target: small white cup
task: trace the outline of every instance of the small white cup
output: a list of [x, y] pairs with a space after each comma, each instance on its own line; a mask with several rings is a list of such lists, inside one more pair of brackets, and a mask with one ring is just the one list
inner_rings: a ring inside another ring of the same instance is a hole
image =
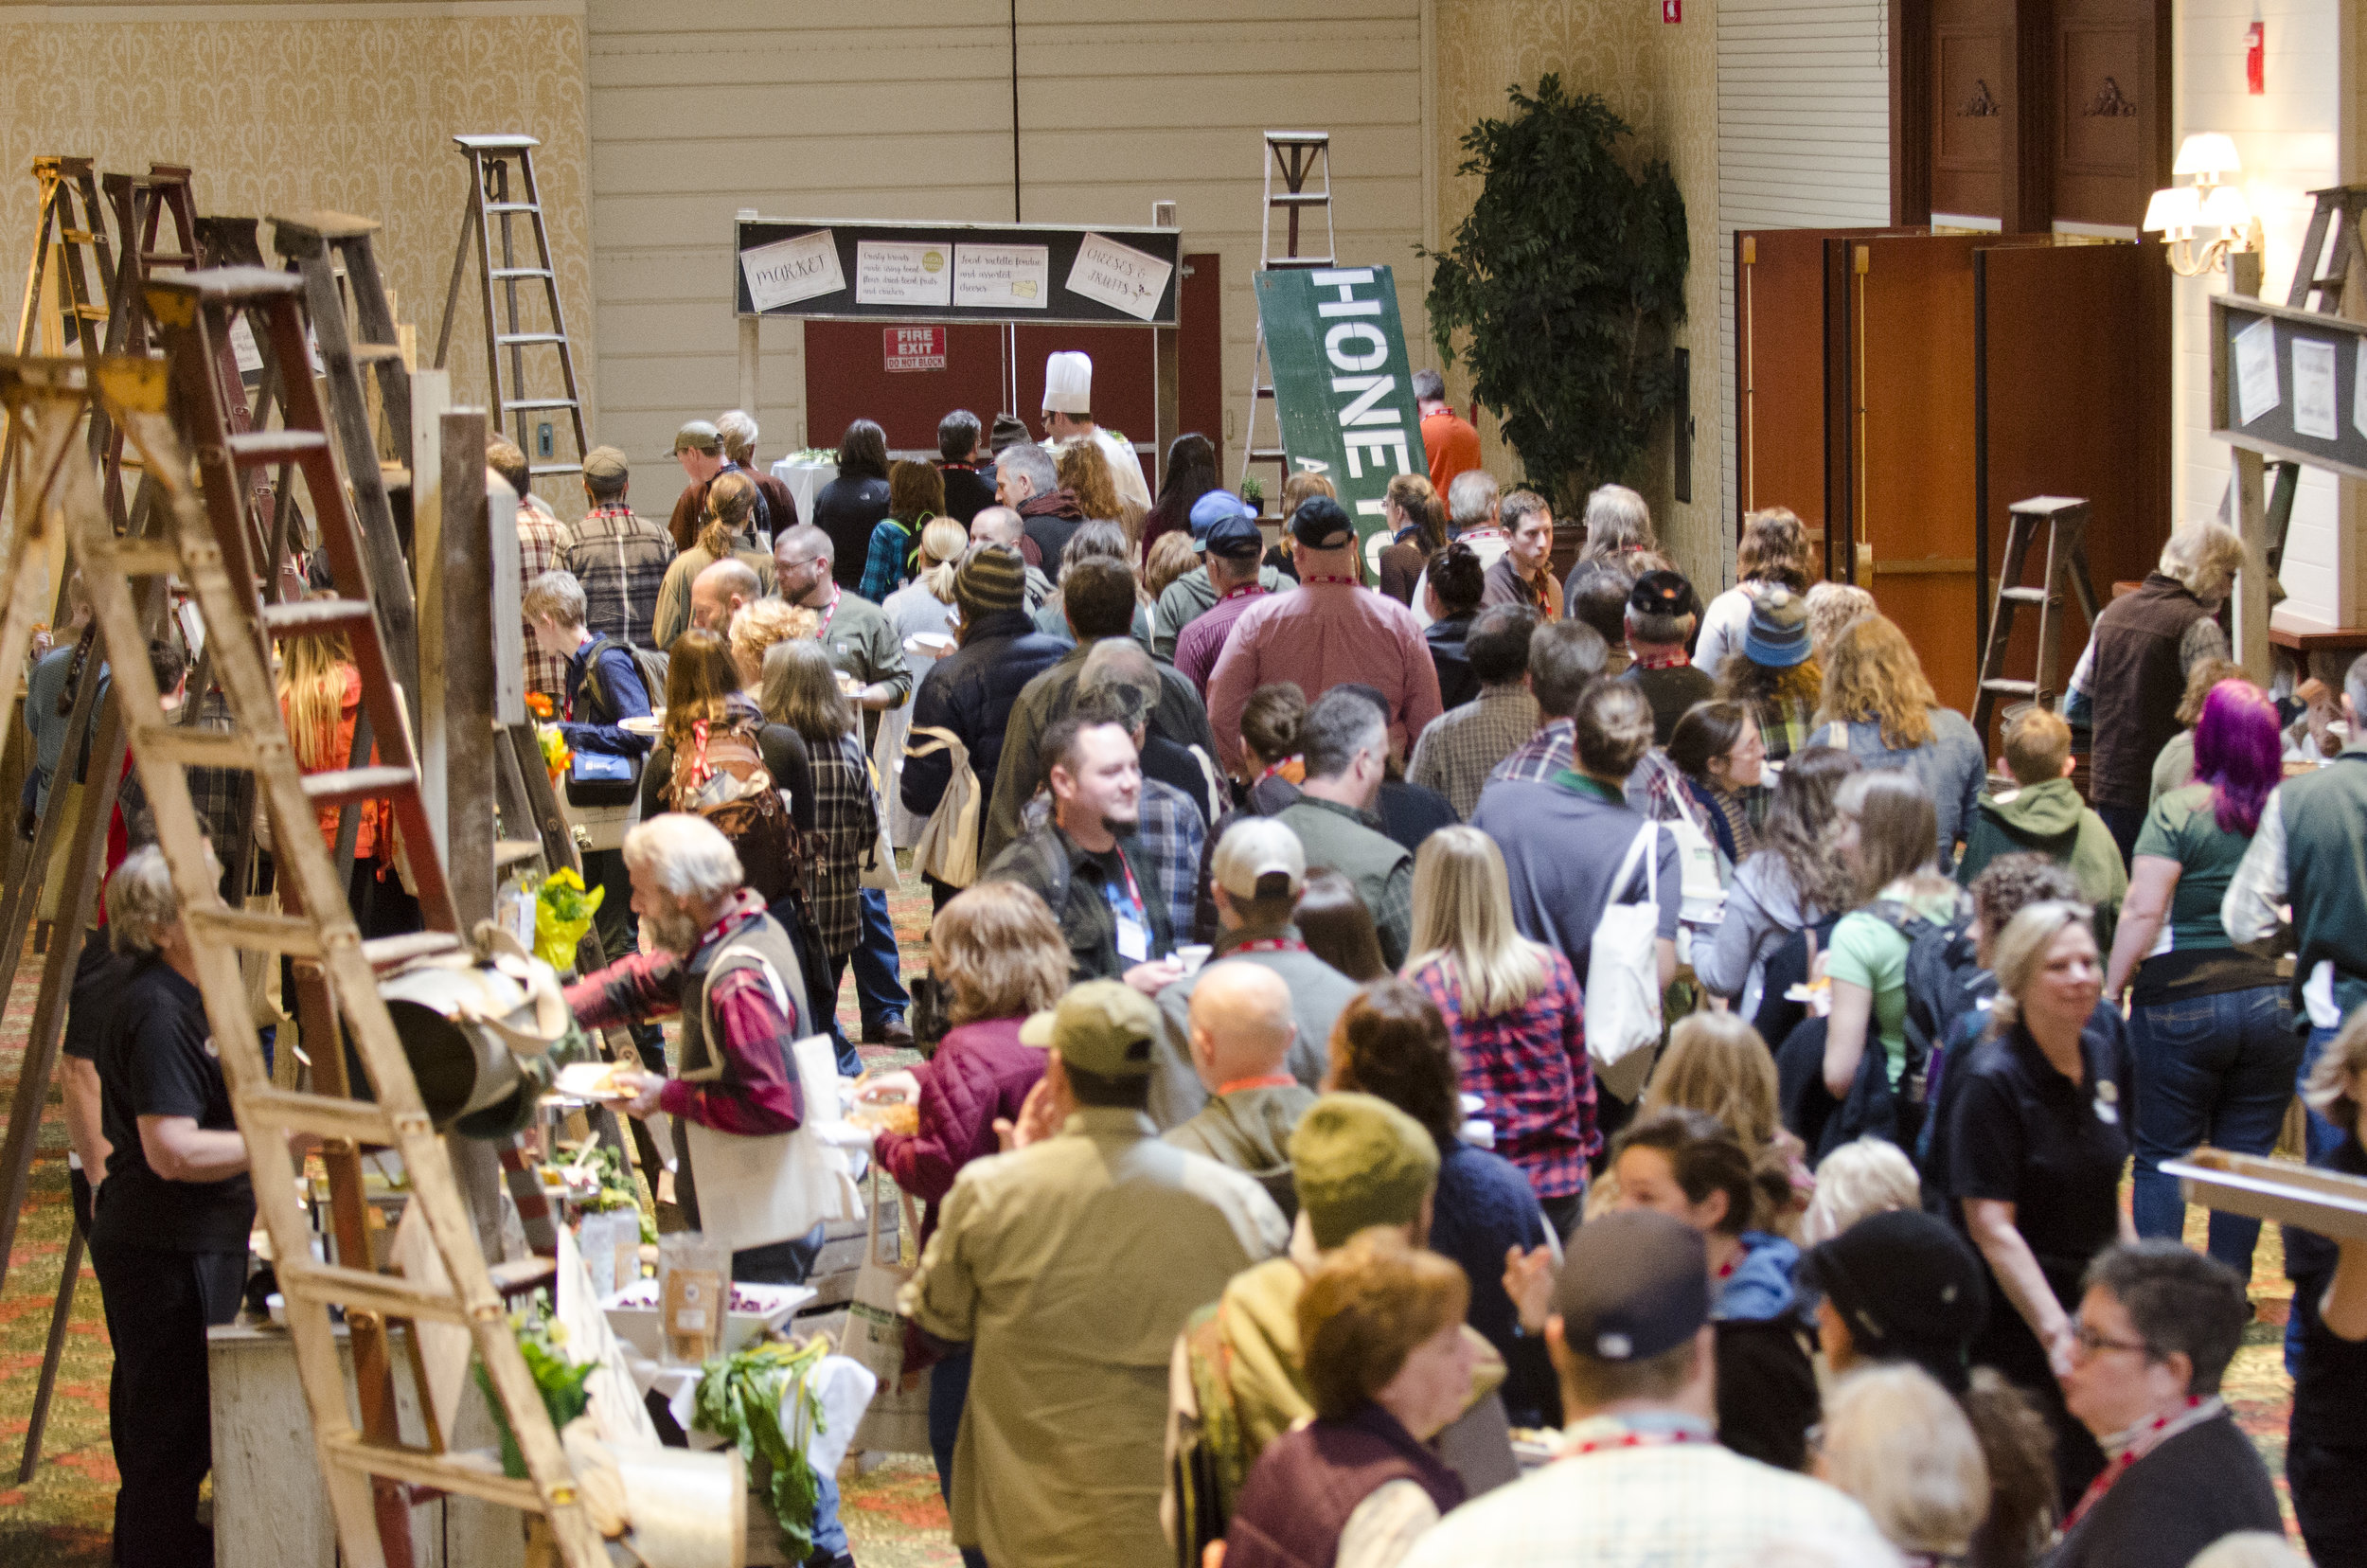
[[1213, 951], [1212, 946], [1205, 944], [1184, 944], [1176, 947], [1174, 951], [1176, 958], [1182, 963], [1186, 975], [1197, 974], [1206, 963]]

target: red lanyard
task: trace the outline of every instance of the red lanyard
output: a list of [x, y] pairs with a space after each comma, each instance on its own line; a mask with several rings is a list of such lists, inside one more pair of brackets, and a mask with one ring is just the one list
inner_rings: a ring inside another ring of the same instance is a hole
[[822, 615], [814, 635], [817, 641], [821, 640], [831, 622], [839, 606], [843, 589], [834, 583], [829, 604]]
[[1219, 597], [1219, 603], [1238, 597], [1265, 593], [1262, 583], [1254, 580], [1248, 583], [1229, 589]]
[[2127, 1471], [2166, 1439], [2216, 1413], [2203, 1411], [2207, 1400], [2202, 1397], [2189, 1397], [2180, 1410], [2148, 1422], [2095, 1479], [2062, 1524], [2066, 1532], [2075, 1525]]
[[1301, 586], [1309, 586], [1322, 584], [1356, 587], [1361, 586], [1360, 579], [1353, 576], [1319, 575], [1308, 575], [1301, 579]]
[[1557, 1461], [1570, 1460], [1597, 1452], [1700, 1443], [1710, 1440], [1689, 1431], [1678, 1430], [1657, 1433], [1628, 1431], [1616, 1438], [1592, 1439], [1564, 1447], [1556, 1456]]
[[1634, 668], [1646, 670], [1658, 670], [1686, 667], [1690, 662], [1687, 655], [1682, 650], [1666, 655], [1638, 656], [1634, 661]]
[[1306, 952], [1309, 951], [1304, 942], [1283, 937], [1272, 937], [1255, 939], [1244, 942], [1236, 947], [1228, 956], [1246, 953], [1293, 952]]
[[1298, 1082], [1293, 1076], [1286, 1073], [1280, 1073], [1238, 1078], [1219, 1085], [1214, 1093], [1219, 1097], [1239, 1091], [1260, 1088], [1288, 1087]]
[[1295, 757], [1286, 758], [1268, 767], [1252, 785], [1260, 784], [1280, 775], [1282, 771], [1299, 758]]

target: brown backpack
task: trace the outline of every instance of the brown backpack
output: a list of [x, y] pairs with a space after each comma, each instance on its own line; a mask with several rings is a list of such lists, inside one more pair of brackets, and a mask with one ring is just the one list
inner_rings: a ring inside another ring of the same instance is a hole
[[802, 900], [810, 892], [807, 848], [754, 742], [742, 732], [719, 729], [707, 735], [703, 744], [678, 747], [666, 794], [670, 809], [701, 815], [730, 840], [742, 864], [745, 885], [772, 905], [793, 892]]

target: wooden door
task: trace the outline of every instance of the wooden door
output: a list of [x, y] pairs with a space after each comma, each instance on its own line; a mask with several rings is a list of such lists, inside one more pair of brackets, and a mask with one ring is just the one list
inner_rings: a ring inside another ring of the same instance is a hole
[[1848, 241], [1845, 458], [1835, 476], [1837, 527], [1827, 551], [1908, 635], [1942, 704], [1968, 712], [1977, 676], [1980, 587], [1977, 558], [1974, 254], [2001, 242], [1995, 237], [1919, 235]]
[[[2114, 579], [2141, 578], [2151, 570], [2166, 535], [2166, 518], [2147, 508], [2130, 474], [2145, 401], [2143, 373], [2148, 304], [2141, 281], [2161, 264], [2149, 245], [2128, 244], [1986, 248], [1974, 253], [1977, 528], [1975, 543], [1984, 622], [2014, 502], [2043, 494], [2085, 498], [2091, 505], [2086, 541], [2091, 580], [2099, 603], [2109, 603]], [[2019, 611], [2005, 674], [2025, 679], [2036, 665], [2036, 606]], [[2057, 668], [2067, 681], [2084, 645], [2087, 629], [2074, 602], [2065, 608]], [[2021, 580], [2038, 587], [2044, 569], [2040, 538]]]

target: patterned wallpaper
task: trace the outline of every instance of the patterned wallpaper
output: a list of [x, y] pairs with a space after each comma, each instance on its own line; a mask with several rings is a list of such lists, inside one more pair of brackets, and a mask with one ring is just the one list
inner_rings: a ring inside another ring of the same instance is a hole
[[[0, 305], [13, 332], [39, 212], [29, 162], [38, 153], [91, 154], [101, 170], [144, 171], [154, 160], [191, 166], [199, 214], [262, 215], [327, 207], [379, 219], [378, 258], [400, 318], [418, 326], [422, 364], [431, 360], [467, 193], [466, 164], [449, 138], [455, 133], [524, 132], [542, 138], [535, 164], [586, 402], [594, 367], [583, 25], [579, 14], [452, 14], [454, 8], [352, 8], [364, 16], [346, 21], [332, 5], [302, 5], [270, 20], [254, 20], [255, 9], [172, 8], [176, 20], [0, 23], [0, 58], [9, 62], [10, 93], [0, 114]], [[472, 278], [463, 281], [451, 361], [456, 401], [481, 401], [485, 395], [481, 319]]]
[[[1707, 593], [1722, 582], [1723, 533], [1719, 517], [1719, 399], [1717, 345], [1716, 0], [1684, 0], [1681, 24], [1664, 24], [1655, 0], [1436, 0], [1439, 233], [1446, 241], [1471, 207], [1480, 182], [1452, 172], [1462, 160], [1459, 138], [1473, 121], [1504, 112], [1507, 83], [1532, 88], [1543, 74], [1557, 70], [1572, 88], [1598, 93], [1634, 128], [1638, 151], [1669, 159], [1685, 199], [1691, 252], [1687, 282], [1688, 314], [1678, 339], [1691, 353], [1691, 409], [1697, 422], [1690, 504], [1674, 502], [1670, 454], [1664, 440], [1647, 457], [1646, 494], [1667, 549]], [[1521, 466], [1482, 413], [1483, 446], [1493, 472], [1509, 476]], [[1450, 373], [1450, 397], [1468, 399], [1468, 383]]]

